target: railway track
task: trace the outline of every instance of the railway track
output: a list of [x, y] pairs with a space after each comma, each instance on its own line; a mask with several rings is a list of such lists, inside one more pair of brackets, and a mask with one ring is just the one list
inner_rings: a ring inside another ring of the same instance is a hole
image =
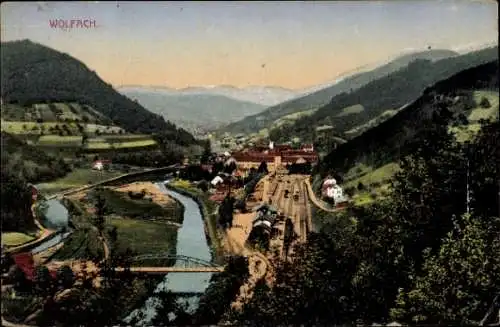
[[308, 200], [306, 191], [304, 183], [302, 181], [298, 182], [299, 186], [299, 190], [300, 198], [299, 197], [300, 205], [300, 209], [299, 213], [300, 217], [301, 235], [301, 239], [304, 243], [306, 241], [308, 233], [310, 232], [309, 219]]

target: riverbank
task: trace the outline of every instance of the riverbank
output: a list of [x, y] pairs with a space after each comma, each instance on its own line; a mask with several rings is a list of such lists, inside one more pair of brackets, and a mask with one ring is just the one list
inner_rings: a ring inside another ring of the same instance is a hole
[[165, 187], [185, 196], [189, 197], [195, 201], [200, 209], [205, 229], [205, 233], [209, 247], [211, 248], [213, 256], [213, 261], [220, 264], [224, 263], [225, 252], [224, 252], [222, 236], [218, 231], [217, 226], [217, 204], [209, 200], [208, 195], [196, 188], [188, 186], [184, 183], [180, 183], [175, 180], [165, 184]]
[[[163, 193], [152, 182], [136, 182], [131, 184], [79, 192], [66, 197], [65, 201], [72, 213], [72, 221], [76, 228], [74, 236], [67, 242], [67, 246], [59, 251], [67, 258], [78, 254], [78, 259], [84, 259], [86, 254], [98, 251], [99, 257], [101, 253], [98, 233], [93, 232], [95, 221], [93, 221], [95, 196], [100, 195], [104, 201], [106, 209], [103, 234], [106, 238], [112, 253], [124, 253], [130, 250], [134, 255], [164, 253], [176, 255], [177, 232], [183, 220], [183, 207], [180, 202]], [[132, 199], [128, 196], [128, 192], [140, 193], [143, 189], [145, 199]], [[139, 261], [136, 266], [148, 264]], [[92, 237], [85, 237], [86, 233]]]
[[[18, 245], [10, 247], [7, 247], [2, 251], [4, 255], [8, 253], [11, 254], [16, 253], [33, 249], [44, 242], [49, 240], [56, 235], [56, 231], [49, 229], [45, 228], [40, 222], [41, 216], [40, 218], [41, 212], [38, 207], [39, 202], [34, 202], [31, 207], [31, 211], [33, 216], [34, 224], [37, 226], [38, 230], [35, 234], [37, 238], [33, 237], [28, 242], [24, 242]], [[3, 239], [4, 236], [2, 232], [2, 246], [4, 246]]]

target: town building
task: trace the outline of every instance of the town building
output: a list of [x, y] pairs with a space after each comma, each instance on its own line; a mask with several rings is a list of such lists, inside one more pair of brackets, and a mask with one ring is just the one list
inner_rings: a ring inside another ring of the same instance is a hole
[[92, 165], [92, 169], [101, 171], [102, 170], [103, 170], [112, 163], [111, 162], [110, 160], [95, 160]]
[[[268, 146], [257, 145], [251, 148], [233, 153], [232, 156], [237, 162], [244, 166], [249, 164], [254, 166], [264, 162], [271, 164], [277, 163], [286, 165], [296, 163], [297, 160], [301, 159], [313, 164], [317, 162], [319, 158], [318, 154], [316, 153], [312, 144], [303, 144], [300, 149], [293, 149], [289, 144], [282, 144], [278, 145], [271, 141]], [[248, 168], [247, 166], [242, 168]]]
[[338, 185], [335, 179], [330, 176], [328, 176], [324, 181], [322, 187], [322, 195], [326, 198], [333, 202], [336, 205], [347, 201], [347, 200], [344, 195], [343, 192], [342, 188]]

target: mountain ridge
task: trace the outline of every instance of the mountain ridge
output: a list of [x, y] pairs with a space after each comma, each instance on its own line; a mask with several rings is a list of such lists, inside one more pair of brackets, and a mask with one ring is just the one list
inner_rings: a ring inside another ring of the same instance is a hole
[[422, 51], [400, 55], [395, 59], [372, 70], [350, 74], [344, 78], [338, 76], [333, 84], [321, 89], [270, 107], [261, 113], [256, 115], [244, 118], [242, 121], [230, 124], [221, 129], [222, 132], [233, 132], [255, 133], [262, 129], [270, 126], [272, 122], [281, 117], [290, 114], [301, 111], [316, 109], [330, 102], [333, 97], [343, 92], [347, 92], [359, 88], [373, 80], [380, 78], [408, 65], [412, 61], [418, 59], [424, 59], [437, 60], [457, 55], [459, 53], [449, 50], [443, 50], [439, 49], [435, 50]]
[[405, 149], [405, 145], [418, 131], [423, 120], [427, 120], [443, 106], [454, 108], [454, 114], [460, 114], [467, 111], [469, 104], [470, 90], [477, 89], [485, 89], [498, 90], [498, 82], [499, 60], [494, 60], [477, 66], [463, 70], [426, 88], [420, 97], [408, 104], [393, 116], [385, 121], [343, 144], [341, 144], [325, 156], [318, 167], [320, 173], [324, 174], [332, 170], [344, 171], [360, 162], [373, 165], [380, 166], [408, 153], [409, 149]]
[[240, 87], [229, 85], [217, 85], [195, 86], [191, 86], [183, 88], [173, 88], [166, 86], [157, 86], [123, 85], [117, 87], [117, 90], [124, 92], [152, 92], [165, 93], [179, 95], [195, 95], [199, 94], [216, 95], [224, 96], [239, 101], [250, 102], [261, 105], [268, 106], [293, 98], [301, 94], [296, 92], [298, 91], [276, 86], [252, 86]]
[[162, 117], [147, 110], [139, 104], [120, 94], [112, 86], [101, 79], [96, 72], [92, 70], [79, 60], [65, 53], [60, 52], [44, 45], [26, 39], [17, 41], [2, 42], [1, 60], [2, 64], [1, 80], [2, 84], [1, 96], [4, 103], [14, 103], [22, 105], [42, 102], [65, 101], [72, 101], [90, 105], [104, 115], [122, 127], [131, 132], [146, 133], [165, 133], [179, 137], [188, 143], [196, 143], [194, 137], [186, 131], [167, 121]]
[[174, 93], [164, 92], [148, 92], [145, 88], [140, 91], [127, 90], [122, 89], [119, 91], [131, 98], [136, 100], [146, 108], [155, 113], [169, 118], [173, 122], [182, 127], [193, 132], [198, 129], [207, 130], [219, 127], [229, 122], [240, 120], [244, 117], [264, 110], [266, 106], [260, 105], [255, 103], [237, 100], [222, 95], [212, 94]]
[[325, 125], [334, 126], [334, 135], [348, 140], [353, 137], [348, 135], [348, 131], [377, 117], [386, 111], [394, 111], [419, 97], [425, 88], [429, 87], [440, 81], [448, 78], [459, 72], [491, 61], [498, 60], [498, 48], [494, 47], [462, 55], [447, 58], [433, 62], [423, 59], [413, 61], [407, 66], [396, 71], [391, 74], [373, 81], [350, 93], [342, 93], [333, 98], [329, 103], [308, 116], [297, 119], [293, 123], [270, 131], [270, 138], [277, 141], [288, 139], [293, 136], [301, 138], [305, 141], [312, 141], [311, 138], [315, 138], [314, 127]]

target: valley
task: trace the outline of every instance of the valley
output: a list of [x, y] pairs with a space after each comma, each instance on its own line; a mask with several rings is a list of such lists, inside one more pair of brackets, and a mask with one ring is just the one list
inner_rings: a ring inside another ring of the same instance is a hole
[[[381, 3], [290, 3], [275, 6], [271, 3], [151, 3], [149, 7], [132, 3], [74, 5], [70, 7], [39, 4], [30, 15], [38, 20], [38, 35], [30, 25], [21, 30], [16, 22], [28, 8], [9, 3], [2, 12], [2, 62], [0, 103], [2, 160], [1, 212], [2, 234], [1, 279], [2, 325], [18, 327], [34, 326], [307, 326], [498, 325], [500, 278], [500, 142], [498, 42], [486, 42], [493, 6], [456, 3], [452, 10], [441, 3]], [[95, 7], [96, 29], [43, 30], [39, 18], [47, 13], [86, 12]], [[475, 19], [470, 35], [461, 30], [463, 21]], [[462, 50], [465, 41], [481, 43]]]

